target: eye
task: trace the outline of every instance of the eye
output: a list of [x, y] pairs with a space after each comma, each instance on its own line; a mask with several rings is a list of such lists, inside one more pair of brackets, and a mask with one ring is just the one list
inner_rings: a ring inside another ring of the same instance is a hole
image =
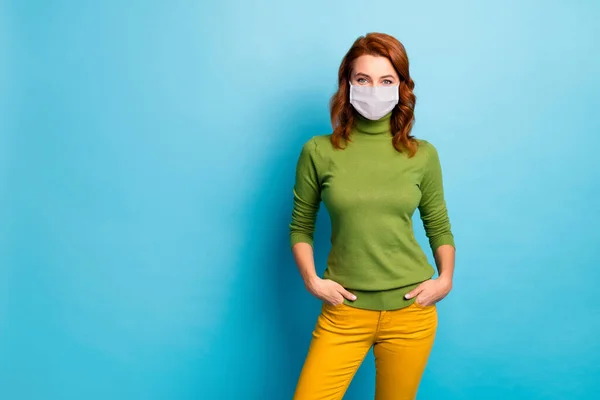
[[366, 78], [360, 77], [361, 78], [357, 78], [357, 82], [360, 84], [362, 84], [367, 83], [367, 82]]
[[389, 80], [391, 79], [386, 79], [382, 82], [386, 85], [390, 85], [393, 84], [393, 81]]

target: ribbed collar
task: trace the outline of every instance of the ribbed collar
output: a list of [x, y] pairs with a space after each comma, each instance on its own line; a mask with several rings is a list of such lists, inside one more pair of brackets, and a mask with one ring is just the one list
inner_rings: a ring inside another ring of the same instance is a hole
[[361, 114], [356, 113], [354, 125], [354, 129], [357, 133], [371, 135], [375, 136], [376, 135], [387, 136], [384, 134], [391, 134], [391, 129], [390, 124], [392, 112], [391, 112], [386, 115], [380, 119], [375, 121], [364, 118]]

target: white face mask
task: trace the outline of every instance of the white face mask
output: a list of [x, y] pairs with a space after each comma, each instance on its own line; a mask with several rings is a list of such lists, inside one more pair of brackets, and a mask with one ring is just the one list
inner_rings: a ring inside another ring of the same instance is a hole
[[370, 120], [377, 120], [388, 114], [397, 105], [399, 100], [398, 85], [392, 86], [355, 86], [350, 83], [350, 102], [357, 111], [364, 117]]

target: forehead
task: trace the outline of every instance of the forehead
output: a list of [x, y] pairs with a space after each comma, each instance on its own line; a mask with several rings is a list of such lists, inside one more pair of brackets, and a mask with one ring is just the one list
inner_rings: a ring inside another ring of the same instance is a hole
[[385, 57], [368, 55], [363, 55], [354, 60], [352, 71], [353, 74], [363, 73], [373, 77], [377, 77], [387, 75], [397, 76], [395, 69], [389, 59]]

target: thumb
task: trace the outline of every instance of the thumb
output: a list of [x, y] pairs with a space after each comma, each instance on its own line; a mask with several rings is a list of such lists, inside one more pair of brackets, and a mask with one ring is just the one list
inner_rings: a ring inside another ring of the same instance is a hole
[[342, 287], [340, 287], [339, 292], [345, 298], [352, 301], [356, 300], [356, 296], [348, 291]]
[[410, 299], [416, 296], [420, 293], [421, 293], [423, 289], [422, 290], [421, 286], [419, 286], [417, 287], [405, 295], [405, 299]]

